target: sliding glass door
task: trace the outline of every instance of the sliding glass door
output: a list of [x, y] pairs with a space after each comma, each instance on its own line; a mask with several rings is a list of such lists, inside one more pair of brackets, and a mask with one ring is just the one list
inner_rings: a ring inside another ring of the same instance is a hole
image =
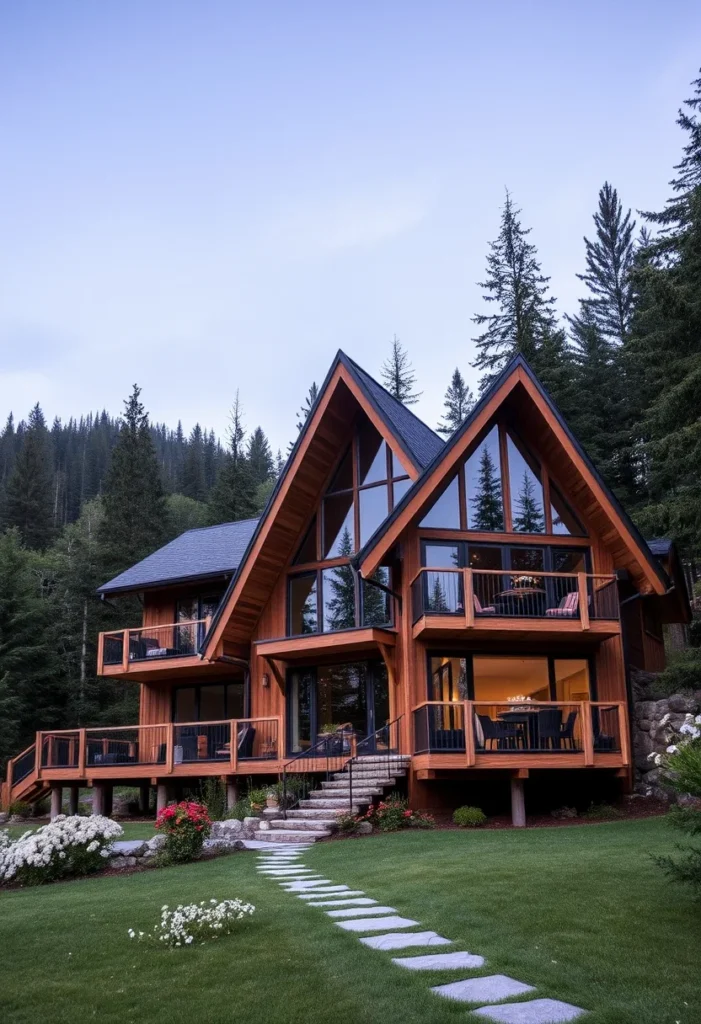
[[336, 734], [348, 740], [353, 734], [358, 742], [363, 740], [385, 725], [389, 718], [389, 692], [386, 668], [383, 662], [351, 662], [292, 670], [288, 675], [287, 690], [288, 752], [293, 755], [320, 744], [324, 737]]

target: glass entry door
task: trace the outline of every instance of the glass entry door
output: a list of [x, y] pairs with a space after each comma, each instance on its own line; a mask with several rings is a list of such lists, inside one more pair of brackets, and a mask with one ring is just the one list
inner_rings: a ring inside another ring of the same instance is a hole
[[[349, 752], [351, 735], [355, 736], [357, 742], [364, 740], [386, 724], [389, 718], [389, 692], [386, 668], [382, 662], [352, 662], [294, 670], [288, 674], [287, 689], [288, 753], [295, 754], [321, 743], [325, 737], [336, 737], [338, 742], [347, 743], [349, 750], [335, 753]], [[372, 752], [369, 746], [364, 752]]]

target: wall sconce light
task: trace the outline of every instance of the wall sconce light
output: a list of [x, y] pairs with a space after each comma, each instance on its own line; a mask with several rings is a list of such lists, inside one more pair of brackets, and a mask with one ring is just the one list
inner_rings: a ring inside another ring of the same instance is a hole
[[262, 684], [263, 688], [269, 688], [270, 686], [270, 678], [268, 674], [264, 673], [262, 677]]

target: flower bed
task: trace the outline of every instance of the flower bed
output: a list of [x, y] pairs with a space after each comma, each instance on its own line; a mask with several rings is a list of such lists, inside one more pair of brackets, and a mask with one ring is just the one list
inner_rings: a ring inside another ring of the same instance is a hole
[[204, 900], [198, 904], [178, 905], [172, 912], [166, 904], [162, 907], [160, 923], [156, 924], [150, 933], [128, 929], [129, 939], [158, 941], [172, 947], [190, 946], [196, 940], [203, 941], [207, 938], [216, 938], [223, 934], [230, 934], [237, 922], [254, 913], [256, 907], [238, 900], [226, 900], [219, 902], [212, 898], [207, 904]]
[[359, 831], [370, 831], [367, 826], [384, 831], [396, 831], [401, 829], [414, 828], [431, 829], [435, 827], [435, 822], [432, 816], [409, 808], [407, 800], [391, 795], [387, 800], [381, 801], [376, 805], [371, 804], [366, 813], [358, 816], [348, 815], [340, 815], [337, 820], [337, 825], [340, 832], [351, 833]]
[[95, 872], [104, 867], [109, 847], [113, 841], [123, 835], [123, 830], [119, 824], [102, 816], [81, 817], [60, 815], [48, 824], [33, 832], [28, 832], [12, 843], [5, 833], [0, 833], [0, 882], [15, 882], [27, 885], [36, 885], [67, 877], [75, 877]]

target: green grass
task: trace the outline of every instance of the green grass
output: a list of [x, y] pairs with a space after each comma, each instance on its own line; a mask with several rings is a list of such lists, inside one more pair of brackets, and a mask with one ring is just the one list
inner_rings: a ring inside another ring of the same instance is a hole
[[[87, 880], [0, 894], [0, 945], [4, 980], [0, 988], [0, 1018], [5, 1024], [66, 1023], [94, 1019], [109, 1024], [221, 1024], [232, 1020], [255, 1024], [325, 1024], [334, 1019], [375, 1024], [456, 1024], [466, 1018], [465, 1006], [431, 996], [428, 985], [464, 976], [459, 972], [414, 974], [391, 965], [391, 955], [367, 949], [322, 914], [255, 873], [256, 855], [248, 852], [204, 863], [120, 877]], [[481, 973], [502, 972], [538, 986], [539, 995], [563, 999], [593, 1011], [586, 1024], [689, 1024], [699, 1020], [698, 952], [701, 947], [701, 916], [686, 891], [667, 881], [648, 855], [672, 851], [676, 837], [661, 818], [527, 831], [414, 832], [318, 845], [305, 855], [305, 862], [335, 880], [359, 889], [456, 941], [456, 947], [486, 955], [489, 966]], [[161, 905], [211, 898], [242, 897], [259, 909], [235, 934], [199, 947], [175, 950], [137, 946], [127, 939], [127, 927], [146, 929], [156, 921]]]

